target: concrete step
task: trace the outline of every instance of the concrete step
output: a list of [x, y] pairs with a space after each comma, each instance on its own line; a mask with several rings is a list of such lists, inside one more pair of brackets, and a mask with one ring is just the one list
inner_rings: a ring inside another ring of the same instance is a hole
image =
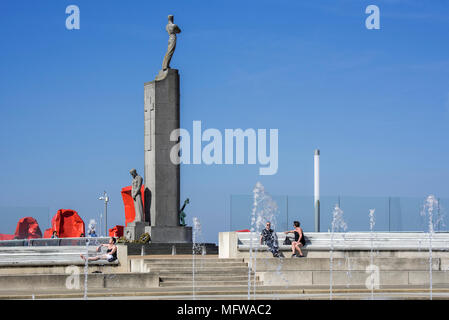
[[[167, 293], [171, 290], [177, 291], [192, 292], [193, 282], [189, 280], [179, 281], [165, 281], [160, 283], [159, 276], [152, 274], [88, 274], [88, 290], [95, 290], [108, 289], [112, 292], [125, 289], [132, 291], [144, 290], [148, 292], [156, 290], [162, 293]], [[0, 276], [0, 289], [4, 292], [21, 291], [30, 293], [41, 291], [49, 291], [72, 292], [76, 289], [72, 287], [77, 283], [82, 291], [84, 284], [84, 275], [80, 273], [78, 281], [71, 281], [77, 278], [70, 279], [66, 273], [59, 275], [30, 275]], [[264, 290], [278, 286], [281, 290], [290, 289], [294, 287], [329, 288], [329, 273], [317, 271], [314, 275], [303, 273], [300, 278], [295, 273], [294, 278], [287, 278], [288, 282], [283, 282], [281, 278], [268, 281], [264, 279], [256, 281], [257, 288]], [[379, 281], [380, 288], [395, 287], [404, 287], [429, 286], [429, 272], [418, 271], [414, 272], [388, 271], [380, 274]], [[238, 291], [247, 292], [248, 285], [247, 280], [213, 281], [205, 281], [195, 280], [195, 292], [207, 291], [212, 292]], [[335, 287], [354, 288], [366, 288], [367, 272], [353, 272], [350, 276], [345, 272], [333, 272], [333, 283]], [[449, 287], [449, 273], [441, 272], [434, 272], [432, 277], [434, 288], [441, 286]]]
[[[243, 266], [241, 267], [219, 267], [221, 266], [215, 267], [207, 267], [195, 266], [194, 270], [197, 272], [205, 271], [210, 272], [214, 272], [217, 274], [223, 273], [227, 273], [231, 274], [241, 272], [248, 272], [248, 267]], [[184, 267], [185, 266], [175, 267], [176, 266], [168, 267], [162, 267], [146, 266], [146, 270], [152, 272], [169, 272], [173, 273], [186, 272], [192, 272], [192, 266], [188, 266]]]
[[[196, 287], [210, 287], [212, 288], [218, 286], [227, 286], [231, 287], [236, 286], [248, 286], [248, 282], [246, 281], [199, 281], [195, 280], [195, 284], [191, 281], [170, 281], [162, 282], [160, 283], [160, 287], [189, 287], [193, 289], [194, 284], [196, 289]], [[256, 281], [256, 285], [262, 285], [262, 282], [258, 281]], [[253, 286], [253, 281], [252, 284]]]
[[247, 265], [241, 262], [236, 263], [238, 262], [233, 263], [229, 262], [225, 263], [213, 262], [208, 262], [204, 261], [200, 262], [196, 261], [194, 263], [191, 261], [182, 261], [184, 262], [175, 263], [177, 262], [171, 263], [143, 263], [148, 267], [157, 269], [168, 268], [181, 268], [179, 267], [188, 268], [192, 268], [193, 264], [196, 268], [201, 268], [218, 267], [222, 268], [241, 267], [246, 267], [247, 269]]
[[[216, 271], [212, 270], [195, 270], [195, 276], [217, 276], [217, 274], [221, 276], [222, 275], [231, 275], [235, 277], [240, 276], [248, 276], [248, 269], [244, 269], [246, 270], [241, 270], [237, 272], [228, 273], [230, 272], [222, 273], [217, 273]], [[170, 276], [176, 277], [181, 276], [183, 277], [188, 276], [192, 277], [192, 270], [190, 269], [191, 270], [177, 271], [176, 272], [170, 271], [157, 271], [160, 277], [172, 277]], [[252, 276], [255, 273], [251, 272]]]
[[[68, 266], [73, 265], [80, 266], [84, 266], [85, 262], [78, 256], [77, 258], [73, 258], [67, 257], [63, 259], [28, 259], [9, 261], [0, 261], [0, 274], [2, 274], [4, 269], [12, 268], [17, 267], [41, 267], [41, 269], [54, 267], [57, 266]], [[119, 265], [118, 260], [111, 262], [104, 260], [99, 260], [97, 261], [90, 261], [88, 266], [94, 265], [115, 266]]]
[[[373, 258], [372, 260], [369, 258], [334, 258], [332, 264], [333, 271], [343, 271], [347, 270], [358, 271], [366, 271], [368, 266], [372, 264], [378, 267], [382, 271], [394, 271], [398, 270], [405, 271], [425, 271], [429, 270], [429, 261], [428, 257], [422, 258]], [[319, 271], [330, 271], [330, 258], [287, 258], [282, 260], [270, 258], [258, 258], [256, 261], [256, 267], [257, 271]], [[432, 270], [438, 270], [447, 269], [449, 261], [445, 259], [434, 258], [432, 261]], [[249, 261], [249, 259], [244, 260]]]
[[[229, 280], [234, 281], [247, 281], [248, 279], [248, 274], [242, 275], [212, 275], [196, 274], [195, 272], [195, 279], [199, 281], [205, 280], [206, 281], [218, 280], [227, 281]], [[161, 281], [190, 281], [193, 277], [192, 273], [189, 275], [185, 274], [183, 275], [172, 275], [174, 276], [166, 275], [160, 276]], [[251, 273], [251, 277], [253, 278], [255, 274]]]
[[[175, 263], [173, 264], [189, 263], [193, 260], [192, 257], [188, 257], [190, 258], [169, 258], [149, 259], [145, 258], [144, 261], [146, 263], [156, 264], [160, 264]], [[205, 262], [209, 263], [210, 262], [225, 264], [230, 263], [244, 263], [244, 259], [242, 258], [234, 259], [230, 259], [208, 258], [201, 258], [195, 257], [195, 262], [199, 262], [200, 263]]]
[[[165, 287], [138, 289], [89, 289], [88, 294], [88, 299], [120, 299], [134, 297], [134, 299], [144, 298], [145, 299], [186, 299], [186, 296], [191, 296], [195, 295], [195, 299], [206, 299], [210, 300], [212, 296], [217, 296], [211, 299], [231, 300], [236, 299], [248, 300], [248, 286], [197, 287], [193, 290], [188, 287]], [[256, 286], [256, 296], [253, 295], [253, 289], [251, 286], [251, 298], [262, 299], [312, 299], [311, 295], [325, 295], [320, 298], [328, 301], [329, 287], [306, 287], [302, 286], [290, 287], [281, 286], [266, 287]], [[0, 299], [83, 299], [85, 293], [81, 290], [62, 291], [56, 290], [47, 290], [43, 291], [39, 290], [24, 290], [4, 291], [0, 289]], [[429, 288], [420, 286], [402, 286], [383, 288], [374, 290], [375, 299], [429, 299]], [[348, 288], [335, 286], [333, 289], [334, 299], [338, 299], [337, 294], [354, 294], [350, 296], [343, 297], [343, 299], [369, 299], [372, 291], [363, 287]], [[434, 295], [434, 299], [439, 298], [447, 299], [449, 292], [449, 288], [445, 287], [437, 288], [434, 286], [433, 291]], [[288, 297], [282, 297], [283, 294], [288, 294]]]

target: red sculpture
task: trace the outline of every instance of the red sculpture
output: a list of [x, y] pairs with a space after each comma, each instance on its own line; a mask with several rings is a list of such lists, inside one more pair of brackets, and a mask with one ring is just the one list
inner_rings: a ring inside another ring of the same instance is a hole
[[25, 217], [21, 219], [18, 222], [14, 236], [17, 239], [27, 239], [42, 238], [42, 233], [37, 222], [34, 218], [30, 217]]
[[51, 237], [53, 233], [53, 232], [52, 228], [48, 228], [50, 229], [46, 229], [44, 232], [44, 238], [51, 238]]
[[124, 226], [116, 225], [114, 228], [110, 229], [109, 230], [109, 235], [110, 237], [114, 237], [118, 238], [123, 237], [124, 233]]
[[[134, 201], [131, 195], [132, 186], [128, 186], [123, 188], [122, 188], [121, 192], [125, 209], [125, 227], [129, 223], [134, 221], [135, 217]], [[145, 212], [145, 201], [144, 192], [145, 188], [143, 184], [141, 188], [142, 201], [144, 210], [144, 214]], [[145, 221], [149, 221], [149, 217], [145, 217]]]
[[14, 239], [15, 235], [4, 234], [0, 234], [0, 240], [12, 240]]
[[58, 238], [63, 238], [78, 237], [85, 236], [85, 226], [84, 222], [75, 210], [65, 209], [60, 209], [55, 215], [52, 219], [52, 228], [45, 230], [44, 238], [50, 238], [55, 230]]

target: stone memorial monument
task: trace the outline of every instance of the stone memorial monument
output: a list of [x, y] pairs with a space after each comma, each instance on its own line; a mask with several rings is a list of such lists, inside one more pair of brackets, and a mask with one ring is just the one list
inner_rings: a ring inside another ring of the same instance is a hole
[[163, 60], [162, 69], [153, 81], [144, 84], [144, 158], [145, 212], [144, 216], [149, 216], [151, 221], [136, 222], [128, 225], [125, 229], [125, 234], [128, 238], [137, 239], [144, 231], [150, 234], [152, 242], [173, 243], [192, 243], [192, 228], [180, 225], [179, 217], [180, 199], [180, 165], [172, 163], [170, 159], [170, 151], [177, 141], [170, 141], [170, 135], [172, 131], [180, 128], [180, 82], [178, 70], [170, 68], [170, 63], [176, 47], [177, 34], [181, 32], [180, 28], [173, 22], [173, 16], [169, 14], [166, 29], [169, 35], [168, 48]]

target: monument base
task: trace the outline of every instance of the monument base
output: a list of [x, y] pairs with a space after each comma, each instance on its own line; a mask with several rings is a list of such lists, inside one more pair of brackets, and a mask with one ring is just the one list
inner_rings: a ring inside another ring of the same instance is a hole
[[124, 237], [129, 240], [138, 240], [142, 234], [143, 234], [149, 231], [146, 229], [150, 227], [148, 222], [137, 222], [133, 221], [133, 222], [127, 224], [127, 225], [124, 229]]
[[182, 226], [150, 226], [148, 222], [130, 222], [124, 229], [124, 235], [126, 239], [131, 240], [138, 240], [142, 234], [146, 233], [150, 234], [152, 244], [153, 243], [192, 243], [192, 227]]
[[152, 243], [192, 243], [192, 227], [178, 226], [151, 226], [144, 229], [150, 234]]

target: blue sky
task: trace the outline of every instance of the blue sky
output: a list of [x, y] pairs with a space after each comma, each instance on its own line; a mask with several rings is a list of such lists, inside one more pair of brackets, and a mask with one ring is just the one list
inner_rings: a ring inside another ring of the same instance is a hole
[[[2, 0], [0, 4], [0, 207], [49, 207], [51, 217], [60, 208], [76, 209], [85, 220], [97, 217], [104, 205], [97, 199], [105, 189], [110, 194], [109, 225], [125, 224], [120, 189], [130, 184], [129, 169], [135, 167], [143, 176], [143, 83], [153, 80], [160, 68], [167, 45], [166, 16], [171, 13], [182, 30], [171, 66], [181, 71], [181, 127], [191, 130], [193, 120], [201, 120], [204, 129], [279, 128], [279, 170], [275, 176], [259, 176], [259, 165], [183, 165], [181, 169], [181, 198], [190, 197], [191, 203], [186, 210], [190, 224], [192, 216], [200, 217], [206, 241], [216, 241], [218, 231], [228, 229], [230, 194], [250, 194], [256, 182], [260, 180], [273, 195], [313, 195], [313, 150], [321, 149], [321, 193], [325, 195], [426, 197], [430, 193], [449, 198], [449, 151], [448, 147], [449, 93], [449, 3], [443, 0], [305, 1], [99, 1]], [[81, 30], [65, 29], [65, 7], [77, 4], [81, 12]], [[365, 9], [370, 3], [380, 7], [381, 30], [367, 30]], [[12, 233], [19, 216], [8, 215], [4, 208], [0, 233]], [[42, 229], [48, 227], [45, 215], [38, 214]]]

